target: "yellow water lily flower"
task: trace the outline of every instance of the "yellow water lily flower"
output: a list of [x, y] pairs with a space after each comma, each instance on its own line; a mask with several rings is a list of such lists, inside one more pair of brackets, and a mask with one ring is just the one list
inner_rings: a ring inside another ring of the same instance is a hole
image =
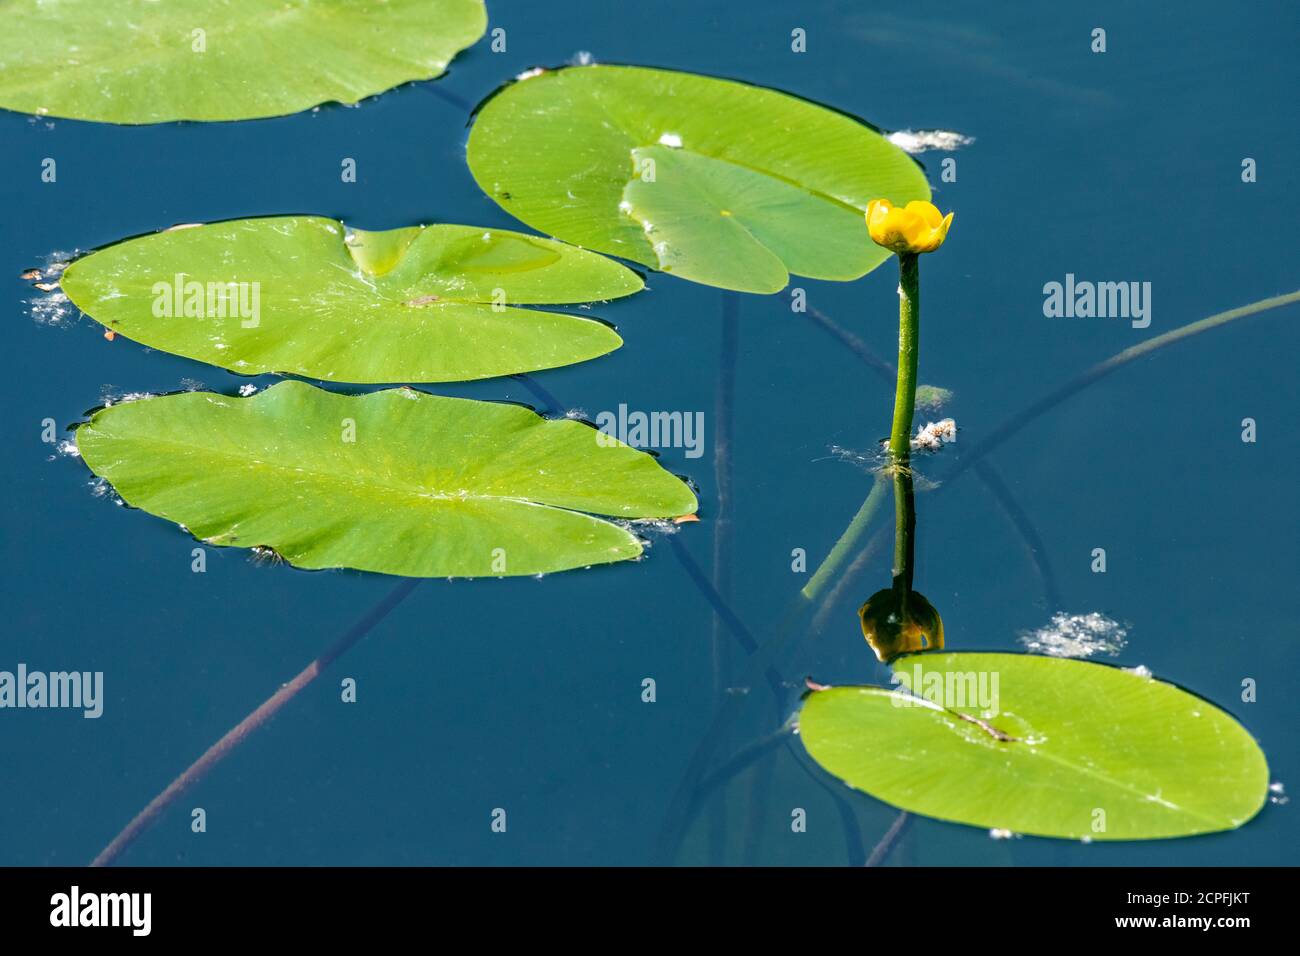
[[943, 244], [953, 218], [951, 211], [946, 217], [929, 201], [913, 200], [904, 207], [895, 207], [888, 199], [876, 199], [869, 202], [866, 213], [866, 221], [871, 239], [876, 243], [896, 253], [926, 253], [934, 251]]

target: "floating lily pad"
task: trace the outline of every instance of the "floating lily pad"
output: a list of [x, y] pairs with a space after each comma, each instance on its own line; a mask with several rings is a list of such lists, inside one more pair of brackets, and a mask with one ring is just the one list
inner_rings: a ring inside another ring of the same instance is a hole
[[514, 232], [445, 224], [377, 232], [350, 231], [337, 221], [316, 216], [238, 220], [167, 231], [113, 245], [74, 262], [61, 276], [62, 289], [76, 306], [112, 331], [157, 349], [214, 364], [238, 373], [288, 372], [329, 381], [364, 383], [425, 382], [468, 380], [561, 366], [594, 358], [620, 347], [622, 339], [609, 327], [593, 319], [515, 307], [519, 305], [581, 303], [633, 294], [644, 286], [637, 274], [609, 259], [559, 242]]
[[868, 238], [863, 217], [869, 200], [884, 197], [898, 204], [931, 196], [924, 174], [912, 159], [869, 126], [844, 114], [774, 90], [693, 74], [635, 67], [597, 65], [538, 72], [514, 83], [487, 102], [476, 119], [468, 144], [469, 166], [479, 185], [508, 212], [537, 229], [584, 247], [612, 254], [697, 282], [740, 291], [770, 293], [785, 288], [790, 275], [848, 281], [866, 273], [890, 256]]
[[905, 656], [894, 663], [894, 672], [924, 701], [901, 690], [848, 686], [813, 692], [805, 701], [799, 719], [799, 734], [812, 759], [849, 785], [903, 809], [939, 819], [1033, 835], [1100, 840], [1129, 840], [1177, 837], [1237, 828], [1258, 813], [1268, 793], [1268, 767], [1256, 742], [1231, 716], [1204, 700], [1149, 676], [1094, 663], [1014, 654], [959, 653]]
[[327, 102], [353, 103], [406, 82], [440, 76], [457, 53], [476, 42], [487, 29], [483, 0], [386, 0], [380, 4], [342, 0], [165, 0], [11, 0], [3, 5], [5, 28], [0, 33], [0, 107], [43, 115], [124, 124], [140, 124], [182, 120], [240, 120], [293, 113]]
[[633, 532], [596, 514], [624, 519], [667, 518], [695, 512], [696, 500], [690, 489], [647, 454], [610, 441], [588, 425], [570, 420], [547, 420], [521, 406], [433, 396], [406, 387], [349, 397], [290, 380], [247, 399], [202, 392], [173, 394], [104, 408], [76, 431], [77, 445], [84, 462], [129, 504], [183, 525], [196, 537], [213, 545], [270, 548], [293, 566], [311, 569], [343, 567], [407, 576], [492, 576], [529, 575], [636, 558], [643, 548]]

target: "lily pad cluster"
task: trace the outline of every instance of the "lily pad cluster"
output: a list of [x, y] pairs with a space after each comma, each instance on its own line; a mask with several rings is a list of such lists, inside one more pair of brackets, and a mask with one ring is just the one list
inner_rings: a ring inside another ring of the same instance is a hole
[[[370, 233], [318, 215], [244, 219], [171, 230], [114, 244], [73, 263], [62, 276], [63, 292], [113, 336], [245, 374], [288, 373], [332, 383], [424, 383], [487, 378], [583, 362], [616, 350], [623, 340], [606, 323], [555, 309], [636, 294], [642, 278], [605, 254], [721, 289], [773, 294], [796, 276], [843, 281], [866, 275], [890, 254], [867, 240], [863, 216], [874, 199], [904, 207], [931, 194], [918, 164], [863, 121], [781, 92], [693, 74], [618, 65], [538, 70], [506, 86], [479, 111], [468, 143], [469, 168], [484, 191], [511, 215], [551, 237], [441, 223]], [[76, 434], [81, 457], [130, 504], [175, 522], [209, 544], [271, 550], [301, 569], [345, 567], [408, 576], [496, 576], [534, 574], [633, 559], [643, 548], [629, 521], [679, 518], [697, 510], [694, 492], [645, 453], [605, 438], [580, 421], [548, 421], [525, 407], [434, 396], [406, 386], [351, 396], [288, 380], [250, 397], [181, 392], [98, 409]], [[1181, 836], [1239, 827], [1262, 806], [1268, 769], [1254, 739], [1224, 711], [1172, 685], [1111, 667], [1021, 655], [952, 653], [897, 658], [911, 690], [845, 686], [814, 691], [801, 708], [799, 733], [812, 759], [849, 785], [909, 811], [966, 824], [1075, 839], [1116, 840]], [[226, 0], [218, 5], [190, 0], [11, 0], [0, 42], [0, 109], [121, 124], [248, 119], [287, 114], [329, 102], [352, 103], [409, 81], [436, 77], [487, 29], [482, 0]], [[973, 688], [975, 699], [953, 699], [956, 686]]]
[[[842, 280], [862, 275], [885, 257], [861, 239], [861, 210], [882, 190], [902, 200], [929, 194], [924, 177], [911, 159], [859, 121], [775, 91], [681, 73], [635, 68], [571, 68], [509, 86], [478, 119], [469, 149], [475, 176], [506, 176], [520, 199], [506, 208], [560, 239], [448, 223], [369, 232], [317, 215], [255, 218], [175, 228], [112, 245], [72, 263], [61, 277], [63, 292], [110, 334], [242, 374], [287, 373], [329, 382], [366, 384], [459, 381], [530, 372], [594, 359], [623, 344], [616, 330], [596, 319], [542, 308], [616, 299], [643, 289], [641, 276], [598, 252], [609, 252], [693, 280], [730, 288], [775, 291], [796, 273]], [[629, 471], [605, 471], [611, 457], [585, 425], [539, 430], [525, 447], [509, 441], [525, 410], [503, 420], [493, 406], [438, 419], [440, 442], [425, 449], [382, 416], [363, 429], [355, 447], [342, 448], [330, 415], [356, 419], [327, 398], [278, 385], [266, 399], [165, 397], [101, 411], [78, 433], [86, 463], [132, 504], [179, 522], [210, 543], [269, 548], [299, 567], [339, 566], [417, 575], [526, 574], [634, 557], [641, 552], [635, 534], [580, 511], [634, 519], [681, 517], [696, 510], [695, 495], [647, 456], [619, 446], [618, 454], [661, 483], [653, 505]], [[517, 461], [519, 482], [481, 492], [474, 467], [456, 489], [443, 484], [417, 454], [448, 456], [458, 442], [483, 453], [470, 464]], [[534, 497], [526, 471], [543, 467], [551, 491], [560, 480], [579, 488], [590, 474], [612, 483], [608, 499]], [[739, 125], [722, 130], [700, 119], [723, 110], [738, 124], [782, 121], [799, 137], [756, 136], [734, 145]], [[142, 88], [131, 88], [110, 114], [142, 122], [164, 117], [141, 113]], [[171, 113], [199, 118], [202, 101], [179, 90]], [[237, 504], [261, 481], [277, 491], [242, 509]], [[565, 117], [569, 127], [529, 121], [541, 95], [546, 117]], [[604, 135], [603, 108], [624, 117], [617, 136]], [[145, 17], [140, 28], [171, 36], [172, 22]], [[572, 210], [573, 229], [534, 208]], [[311, 14], [291, 3], [281, 13], [300, 26]], [[404, 508], [382, 503], [393, 479]], [[546, 442], [554, 460], [538, 460], [536, 442]], [[379, 553], [386, 534], [403, 545]], [[606, 204], [608, 182], [618, 180], [618, 195]], [[386, 16], [415, 15], [399, 3]], [[235, 457], [203, 450], [242, 448]], [[389, 476], [364, 470], [381, 463]], [[556, 133], [572, 139], [559, 150]]]

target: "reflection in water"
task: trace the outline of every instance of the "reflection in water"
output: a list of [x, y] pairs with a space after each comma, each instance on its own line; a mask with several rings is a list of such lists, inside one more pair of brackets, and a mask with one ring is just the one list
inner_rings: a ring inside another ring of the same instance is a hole
[[942, 649], [944, 645], [943, 625], [939, 613], [923, 595], [912, 589], [915, 517], [913, 478], [908, 457], [903, 457], [891, 466], [894, 487], [896, 523], [895, 550], [892, 587], [874, 593], [858, 611], [864, 636], [880, 661], [887, 662], [904, 653]]

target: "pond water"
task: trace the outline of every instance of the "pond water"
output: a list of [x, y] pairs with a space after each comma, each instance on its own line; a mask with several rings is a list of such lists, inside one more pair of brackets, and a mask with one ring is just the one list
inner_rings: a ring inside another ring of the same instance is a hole
[[[1118, 3], [1060, 6], [965, 4], [750, 3], [734, 7], [670, 0], [633, 15], [616, 3], [491, 1], [491, 26], [507, 29], [506, 53], [479, 42], [438, 82], [402, 87], [360, 105], [256, 122], [128, 128], [0, 113], [0, 260], [10, 364], [5, 415], [4, 627], [0, 668], [104, 671], [103, 716], [56, 710], [0, 712], [0, 864], [82, 864], [210, 744], [394, 590], [395, 579], [349, 572], [308, 573], [253, 562], [244, 550], [208, 549], [206, 574], [191, 572], [191, 540], [176, 527], [93, 494], [87, 469], [39, 440], [43, 419], [68, 426], [107, 397], [201, 385], [233, 395], [247, 380], [120, 339], [107, 343], [91, 320], [33, 310], [22, 272], [48, 259], [178, 223], [284, 213], [324, 213], [366, 230], [440, 221], [519, 227], [475, 186], [464, 161], [469, 109], [512, 75], [578, 57], [697, 71], [780, 88], [895, 129], [945, 129], [976, 137], [962, 150], [922, 154], [940, 208], [957, 212], [945, 249], [925, 259], [921, 381], [951, 389], [959, 440], [918, 467], [934, 480], [1004, 421], [1088, 365], [1182, 324], [1296, 288], [1296, 5], [1277, 1], [1242, 9], [1197, 0], [1168, 11]], [[131, 864], [635, 864], [665, 858], [659, 835], [674, 794], [719, 705], [737, 714], [714, 751], [722, 760], [773, 733], [795, 709], [805, 675], [828, 684], [884, 678], [858, 628], [857, 604], [889, 582], [889, 547], [878, 550], [814, 636], [798, 635], [778, 657], [779, 700], [727, 628], [714, 657], [714, 611], [681, 558], [711, 572], [719, 498], [713, 454], [725, 427], [716, 405], [725, 329], [735, 329], [728, 602], [756, 639], [770, 638], [807, 576], [791, 569], [797, 547], [815, 568], [869, 491], [871, 474], [835, 448], [869, 455], [888, 427], [893, 388], [783, 295], [742, 297], [654, 274], [645, 293], [593, 310], [618, 326], [626, 346], [601, 360], [535, 375], [533, 383], [589, 418], [620, 407], [704, 414], [703, 456], [663, 448], [659, 461], [699, 486], [702, 521], [655, 540], [644, 562], [530, 579], [422, 582], [319, 680], [172, 808], [122, 858]], [[1117, 371], [1019, 430], [987, 457], [1020, 525], [971, 469], [917, 498], [916, 585], [942, 612], [950, 649], [1013, 650], [1056, 614], [1101, 614], [1128, 629], [1114, 662], [1149, 669], [1231, 711], [1262, 743], [1274, 781], [1295, 780], [1298, 444], [1293, 368], [1300, 306], [1291, 305], [1204, 334]], [[695, 822], [668, 858], [685, 863], [839, 864], [862, 861], [897, 816], [888, 806], [837, 787], [794, 745], [766, 749], [727, 784], [691, 801]], [[1273, 802], [1239, 832], [1146, 844], [1088, 845], [1030, 838], [997, 840], [981, 829], [915, 819], [887, 860], [892, 864], [1289, 864], [1300, 833], [1292, 807]], [[813, 307], [892, 362], [897, 335], [893, 269], [889, 265], [852, 284], [795, 280]], [[1043, 286], [1075, 281], [1150, 282], [1150, 320], [1045, 317]], [[429, 391], [540, 404], [528, 383], [505, 378]], [[40, 182], [43, 158], [58, 159], [58, 183]], [[356, 158], [358, 183], [340, 182], [343, 158]], [[340, 703], [342, 679], [356, 679], [358, 702]], [[192, 808], [205, 808], [207, 833], [191, 833]], [[1107, 52], [1090, 51], [1092, 28], [1107, 30]], [[790, 51], [793, 28], [807, 31], [807, 53]], [[494, 808], [508, 811], [506, 834], [491, 831]], [[1256, 419], [1258, 441], [1242, 442], [1242, 419]], [[1257, 680], [1258, 702], [1241, 702], [1244, 679]], [[791, 832], [793, 809], [806, 810], [807, 832]], [[1026, 551], [1025, 527], [1040, 542], [1037, 565]], [[956, 158], [956, 182], [939, 181], [947, 157]], [[1256, 160], [1257, 182], [1242, 183], [1245, 157]], [[1106, 573], [1093, 573], [1095, 548], [1106, 549]], [[643, 679], [655, 680], [656, 702], [642, 702]]]

